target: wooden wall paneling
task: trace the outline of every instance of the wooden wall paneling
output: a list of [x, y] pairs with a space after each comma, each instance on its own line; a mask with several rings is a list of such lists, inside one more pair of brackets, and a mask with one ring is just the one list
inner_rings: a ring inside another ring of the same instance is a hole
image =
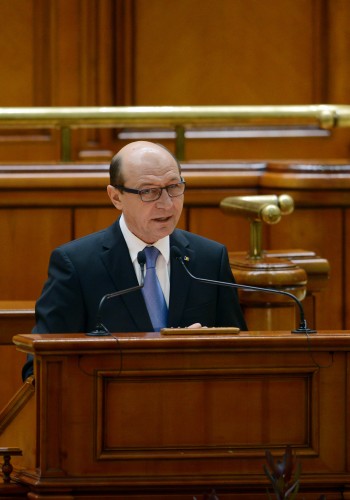
[[[14, 0], [14, 2], [0, 1], [0, 17], [6, 21], [0, 35], [0, 45], [4, 60], [4, 77], [0, 85], [2, 106], [59, 106], [116, 105], [115, 30], [115, 17], [116, 3], [112, 0], [87, 0], [83, 2], [79, 0], [38, 0], [34, 1]], [[2, 131], [0, 145], [1, 156], [5, 160], [25, 161], [39, 158], [46, 161], [60, 158], [60, 135], [52, 130], [39, 130]], [[111, 157], [111, 131], [96, 129], [81, 129], [73, 133], [72, 148], [74, 156], [78, 158], [80, 150], [100, 150], [94, 157], [103, 158]], [[118, 0], [117, 5], [124, 4], [126, 0]]]
[[324, 290], [317, 294], [315, 307], [318, 327], [322, 329], [334, 329], [343, 328], [343, 319], [344, 309], [342, 296], [344, 276], [343, 272], [344, 254], [343, 213], [342, 209], [334, 208], [297, 208], [292, 214], [278, 224], [268, 227], [268, 247], [274, 249], [289, 248], [300, 249], [313, 251], [321, 257], [327, 259], [330, 265], [330, 279]]
[[[51, 56], [50, 50], [51, 46], [49, 35], [51, 25], [47, 7], [48, 3], [42, 0], [16, 0], [12, 2], [0, 1], [0, 14], [3, 26], [0, 32], [0, 45], [2, 65], [2, 76], [0, 84], [0, 106], [28, 106], [49, 105], [51, 96], [51, 73], [49, 65]], [[0, 130], [0, 152], [2, 161], [11, 159], [27, 161], [39, 154], [42, 161], [58, 158], [58, 136], [51, 131], [36, 129], [30, 130], [11, 129], [7, 130]]]
[[121, 105], [132, 106], [135, 102], [134, 92], [135, 78], [134, 70], [135, 70], [134, 60], [135, 32], [134, 17], [135, 19], [135, 2], [138, 0], [116, 0], [115, 5], [115, 46], [113, 65], [114, 74], [114, 92], [113, 96], [115, 105]]
[[[348, 0], [269, 0], [222, 0], [214, 7], [211, 0], [188, 0], [170, 1], [166, 6], [162, 0], [34, 0], [0, 0], [0, 16], [5, 22], [0, 34], [3, 68], [0, 86], [1, 106], [139, 105], [296, 104], [327, 102], [347, 103], [349, 92], [349, 33], [350, 5]], [[187, 145], [187, 158], [294, 158], [296, 153], [301, 157], [341, 157], [350, 155], [350, 131], [342, 130], [334, 133], [331, 138], [315, 138], [243, 139], [192, 141]], [[58, 159], [60, 154], [60, 137], [56, 130], [0, 131], [0, 156], [5, 160]], [[75, 131], [73, 135], [74, 158], [108, 158], [124, 143], [116, 137], [116, 129], [91, 129]]]
[[2, 77], [0, 81], [0, 106], [29, 106], [33, 104], [33, 96], [34, 90], [32, 70], [32, 66], [34, 50], [32, 39], [34, 19], [33, 5], [34, 1], [13, 0], [11, 3], [3, 0], [0, 3], [0, 10], [2, 22], [2, 27], [0, 35], [0, 43], [2, 71]]
[[[169, 3], [165, 9], [162, 0], [138, 0], [133, 11], [134, 21], [130, 30], [133, 34], [134, 44], [132, 77], [129, 83], [134, 105], [273, 104], [295, 104], [325, 102], [332, 102], [328, 89], [330, 51], [338, 47], [334, 42], [328, 47], [328, 31], [332, 29], [339, 44], [348, 31], [343, 23], [344, 30], [339, 30], [337, 22], [331, 22], [337, 10], [346, 10], [346, 19], [350, 14], [350, 6], [346, 1], [334, 2], [327, 0], [283, 0], [277, 4], [274, 0], [259, 2], [252, 0], [222, 0], [214, 9], [211, 0], [184, 0]], [[231, 139], [221, 140], [189, 140], [186, 145], [186, 159], [255, 158], [294, 158], [297, 150], [298, 158], [323, 158], [347, 156], [350, 152], [350, 131], [338, 130], [329, 137]], [[338, 68], [343, 58], [347, 69], [349, 64], [345, 48], [335, 60]], [[347, 102], [348, 91], [338, 96], [337, 102]]]
[[[119, 72], [121, 66], [115, 56], [118, 34], [123, 25], [124, 19], [116, 15], [116, 11], [121, 10], [121, 4], [126, 2], [107, 0], [102, 1], [95, 0], [80, 3], [80, 63], [79, 86], [80, 90], [79, 105], [84, 106], [112, 106], [126, 104], [118, 101], [117, 77], [124, 78]], [[112, 129], [89, 128], [80, 130], [76, 135], [74, 157], [81, 159], [91, 158], [100, 159], [110, 159], [113, 155], [114, 150], [113, 143], [113, 133]]]
[[[82, 38], [81, 13], [81, 6], [85, 2], [81, 2], [66, 0], [54, 0], [50, 5], [50, 14], [53, 20], [51, 29], [52, 51], [50, 60], [52, 75], [52, 96], [51, 105], [56, 106], [71, 106], [82, 105], [80, 94], [82, 90], [80, 85], [81, 69], [81, 58], [80, 46]], [[87, 0], [85, 3], [91, 4], [91, 0]]]
[[76, 208], [74, 211], [74, 237], [78, 238], [103, 229], [112, 224], [121, 213], [111, 205], [110, 208], [97, 207], [93, 208]]
[[48, 262], [51, 251], [57, 246], [72, 238], [71, 212], [69, 208], [57, 209], [53, 208], [35, 209], [31, 208], [7, 209], [0, 209], [0, 300], [32, 300], [37, 298], [41, 291], [43, 284], [46, 279]]
[[191, 207], [189, 211], [189, 230], [193, 232], [214, 240], [226, 245], [229, 251], [249, 251], [250, 242], [249, 233], [249, 221], [239, 216], [231, 216], [225, 214], [217, 207]]
[[350, 63], [348, 55], [350, 50], [350, 5], [348, 0], [328, 0], [327, 6], [328, 8], [328, 28], [327, 33], [329, 50], [327, 63], [328, 73], [328, 102], [338, 102], [345, 103], [349, 102], [350, 86]]
[[342, 290], [344, 300], [345, 308], [345, 317], [344, 321], [345, 325], [344, 328], [350, 330], [350, 295], [349, 288], [347, 284], [350, 283], [350, 247], [350, 210], [349, 208], [345, 210], [345, 222], [344, 251], [345, 253], [343, 265], [344, 267], [344, 275], [343, 292]]
[[222, 0], [214, 7], [211, 0], [181, 0], [164, 4], [163, 0], [137, 0], [135, 14], [136, 45], [135, 50], [135, 105], [265, 104], [298, 104], [315, 102], [313, 81], [319, 76], [313, 73], [312, 61], [314, 54], [315, 31], [311, 28], [320, 17], [315, 15], [315, 2], [311, 0], [285, 0], [278, 2], [271, 0], [260, 2], [253, 0]]

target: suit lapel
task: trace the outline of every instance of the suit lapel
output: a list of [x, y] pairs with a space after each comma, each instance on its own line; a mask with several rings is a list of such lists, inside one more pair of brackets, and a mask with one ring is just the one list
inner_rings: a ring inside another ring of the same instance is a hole
[[[114, 283], [116, 291], [126, 289], [138, 285], [138, 282], [125, 240], [120, 229], [118, 219], [114, 224], [107, 229], [103, 244], [103, 249], [101, 254], [101, 258]], [[135, 324], [135, 331], [152, 331], [153, 329], [141, 291], [141, 290], [129, 293], [120, 297], [128, 310], [131, 317]]]
[[[191, 284], [191, 279], [187, 274], [178, 260], [171, 255], [170, 295], [169, 308], [168, 325], [181, 325], [181, 320]], [[176, 229], [170, 237], [170, 248], [174, 246], [178, 247], [183, 256], [189, 257], [189, 262], [193, 261], [195, 257], [194, 252], [189, 247], [189, 243], [185, 235]]]

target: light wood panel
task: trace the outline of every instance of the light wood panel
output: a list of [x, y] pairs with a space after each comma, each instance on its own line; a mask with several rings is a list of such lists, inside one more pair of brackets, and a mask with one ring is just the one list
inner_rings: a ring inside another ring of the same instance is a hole
[[20, 300], [29, 300], [38, 297], [41, 291], [44, 280], [46, 280], [47, 272], [48, 257], [52, 249], [63, 242], [68, 241], [73, 238], [70, 209], [36, 209], [20, 208], [18, 209], [0, 209], [0, 260], [1, 264], [0, 281], [0, 299], [5, 300], [15, 299]]
[[23, 43], [30, 40], [33, 32], [34, 19], [33, 10], [33, 1], [14, 0], [10, 2], [2, 0], [0, 4], [2, 23], [3, 24], [0, 37], [0, 47], [2, 63], [2, 72], [3, 76], [0, 82], [0, 106], [29, 106], [33, 105], [33, 97], [34, 91], [32, 67], [34, 52], [33, 43]]
[[321, 21], [324, 3], [307, 0], [263, 0], [222, 0], [214, 6], [212, 0], [180, 0], [167, 2], [166, 9], [162, 0], [138, 0], [135, 4], [135, 28], [137, 35], [135, 47], [135, 105], [246, 104], [294, 104], [311, 103], [320, 100], [319, 89], [314, 84], [319, 78], [314, 50], [320, 39]]

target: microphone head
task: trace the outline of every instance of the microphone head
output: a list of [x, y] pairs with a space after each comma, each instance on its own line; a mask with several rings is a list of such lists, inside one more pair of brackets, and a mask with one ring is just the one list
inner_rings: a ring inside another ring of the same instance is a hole
[[141, 267], [145, 265], [146, 263], [146, 258], [145, 251], [143, 250], [139, 252], [138, 251], [137, 260], [138, 262]]
[[183, 258], [182, 254], [180, 250], [177, 246], [172, 246], [170, 251], [172, 256], [177, 259], [180, 260], [184, 259]]

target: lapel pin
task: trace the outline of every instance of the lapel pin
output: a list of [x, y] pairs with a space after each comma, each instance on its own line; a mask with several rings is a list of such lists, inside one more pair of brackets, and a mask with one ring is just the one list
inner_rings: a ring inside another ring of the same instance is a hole
[[186, 262], [190, 261], [190, 258], [188, 256], [184, 256], [184, 261], [188, 261]]

